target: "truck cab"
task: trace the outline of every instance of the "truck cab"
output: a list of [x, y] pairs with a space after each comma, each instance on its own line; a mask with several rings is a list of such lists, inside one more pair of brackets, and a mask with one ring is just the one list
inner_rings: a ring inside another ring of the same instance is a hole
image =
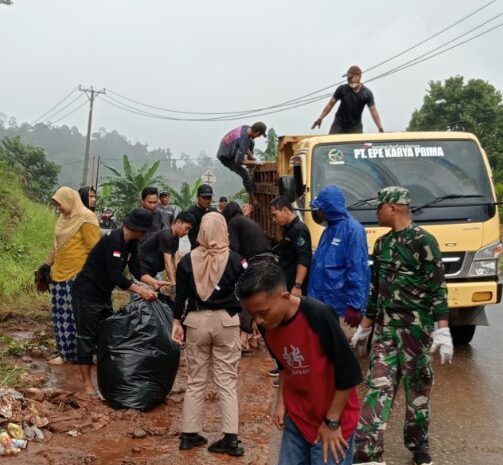
[[412, 199], [411, 209], [414, 222], [427, 230], [435, 236], [442, 252], [448, 291], [451, 331], [456, 344], [469, 344], [478, 325], [488, 325], [484, 306], [501, 302], [501, 286], [499, 282], [501, 246], [499, 216], [491, 171], [486, 155], [477, 138], [473, 134], [458, 132], [409, 132], [402, 133], [333, 135], [325, 136], [284, 136], [279, 139], [277, 163], [265, 164], [257, 169], [255, 175], [257, 196], [262, 208], [257, 211], [255, 218], [272, 237], [280, 238], [280, 232], [268, 219], [268, 201], [278, 194], [285, 195], [292, 201], [299, 216], [309, 228], [315, 248], [324, 227], [316, 223], [310, 209], [310, 203], [325, 186], [335, 184], [344, 192], [347, 206], [353, 216], [366, 227], [369, 250], [369, 264], [372, 265], [372, 252], [376, 239], [388, 231], [377, 224], [375, 197], [380, 188], [396, 185], [408, 188]]

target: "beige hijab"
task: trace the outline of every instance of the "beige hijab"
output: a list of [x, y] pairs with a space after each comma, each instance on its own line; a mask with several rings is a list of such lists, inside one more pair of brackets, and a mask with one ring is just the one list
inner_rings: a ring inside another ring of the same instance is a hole
[[223, 274], [227, 264], [230, 252], [227, 226], [225, 218], [220, 213], [212, 212], [204, 215], [201, 222], [200, 229], [197, 239], [200, 245], [191, 252], [191, 258], [194, 277], [197, 293], [201, 300], [206, 301], [211, 295], [215, 289]]
[[100, 227], [97, 218], [93, 212], [86, 208], [82, 202], [78, 192], [65, 186], [58, 189], [52, 198], [63, 206], [64, 210], [69, 213], [60, 215], [55, 227], [54, 249], [57, 253], [63, 247], [65, 243], [75, 235], [84, 223], [90, 223]]

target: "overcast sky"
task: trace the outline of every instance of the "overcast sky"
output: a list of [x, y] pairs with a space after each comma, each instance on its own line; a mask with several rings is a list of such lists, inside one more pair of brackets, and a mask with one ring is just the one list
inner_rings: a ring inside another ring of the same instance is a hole
[[[136, 100], [158, 106], [198, 112], [223, 112], [261, 108], [288, 100], [338, 82], [350, 64], [357, 64], [366, 69], [431, 35], [485, 4], [489, 0], [372, 0], [345, 2], [330, 0], [135, 0], [15, 0], [12, 6], [0, 5], [0, 111], [21, 121], [32, 122], [78, 85], [107, 88]], [[468, 78], [482, 78], [503, 90], [503, 28], [417, 66], [370, 83], [385, 130], [404, 130], [413, 111], [421, 105], [429, 81], [460, 74]], [[116, 129], [132, 140], [148, 143], [150, 147], [170, 147], [177, 158], [182, 151], [196, 156], [202, 150], [214, 154], [220, 139], [228, 130], [241, 124], [262, 120], [280, 134], [312, 133], [310, 126], [319, 115], [327, 99], [281, 113], [226, 122], [177, 122], [152, 119], [119, 110], [97, 99], [92, 129]], [[485, 10], [432, 41], [402, 57], [363, 76], [363, 80], [418, 56], [503, 12], [503, 0], [498, 0]], [[87, 126], [87, 105], [57, 124], [76, 125], [84, 134]], [[366, 109], [363, 122], [366, 133], [376, 131]], [[321, 131], [327, 133], [334, 113], [324, 120]], [[503, 22], [502, 16], [483, 27], [479, 32]]]

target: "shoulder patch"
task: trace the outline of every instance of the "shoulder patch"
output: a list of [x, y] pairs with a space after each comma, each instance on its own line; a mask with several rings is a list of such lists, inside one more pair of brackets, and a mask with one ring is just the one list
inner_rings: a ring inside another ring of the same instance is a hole
[[304, 245], [305, 245], [306, 241], [304, 237], [300, 236], [299, 236], [297, 240], [297, 245], [300, 247]]

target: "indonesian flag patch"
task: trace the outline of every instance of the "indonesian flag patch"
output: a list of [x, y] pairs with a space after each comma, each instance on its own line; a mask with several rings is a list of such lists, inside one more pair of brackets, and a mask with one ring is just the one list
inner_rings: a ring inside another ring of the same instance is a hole
[[118, 258], [122, 257], [121, 256], [121, 252], [119, 251], [113, 251], [113, 257]]
[[244, 270], [245, 268], [245, 271], [248, 267], [249, 266], [247, 261], [246, 259], [242, 259], [240, 263]]

